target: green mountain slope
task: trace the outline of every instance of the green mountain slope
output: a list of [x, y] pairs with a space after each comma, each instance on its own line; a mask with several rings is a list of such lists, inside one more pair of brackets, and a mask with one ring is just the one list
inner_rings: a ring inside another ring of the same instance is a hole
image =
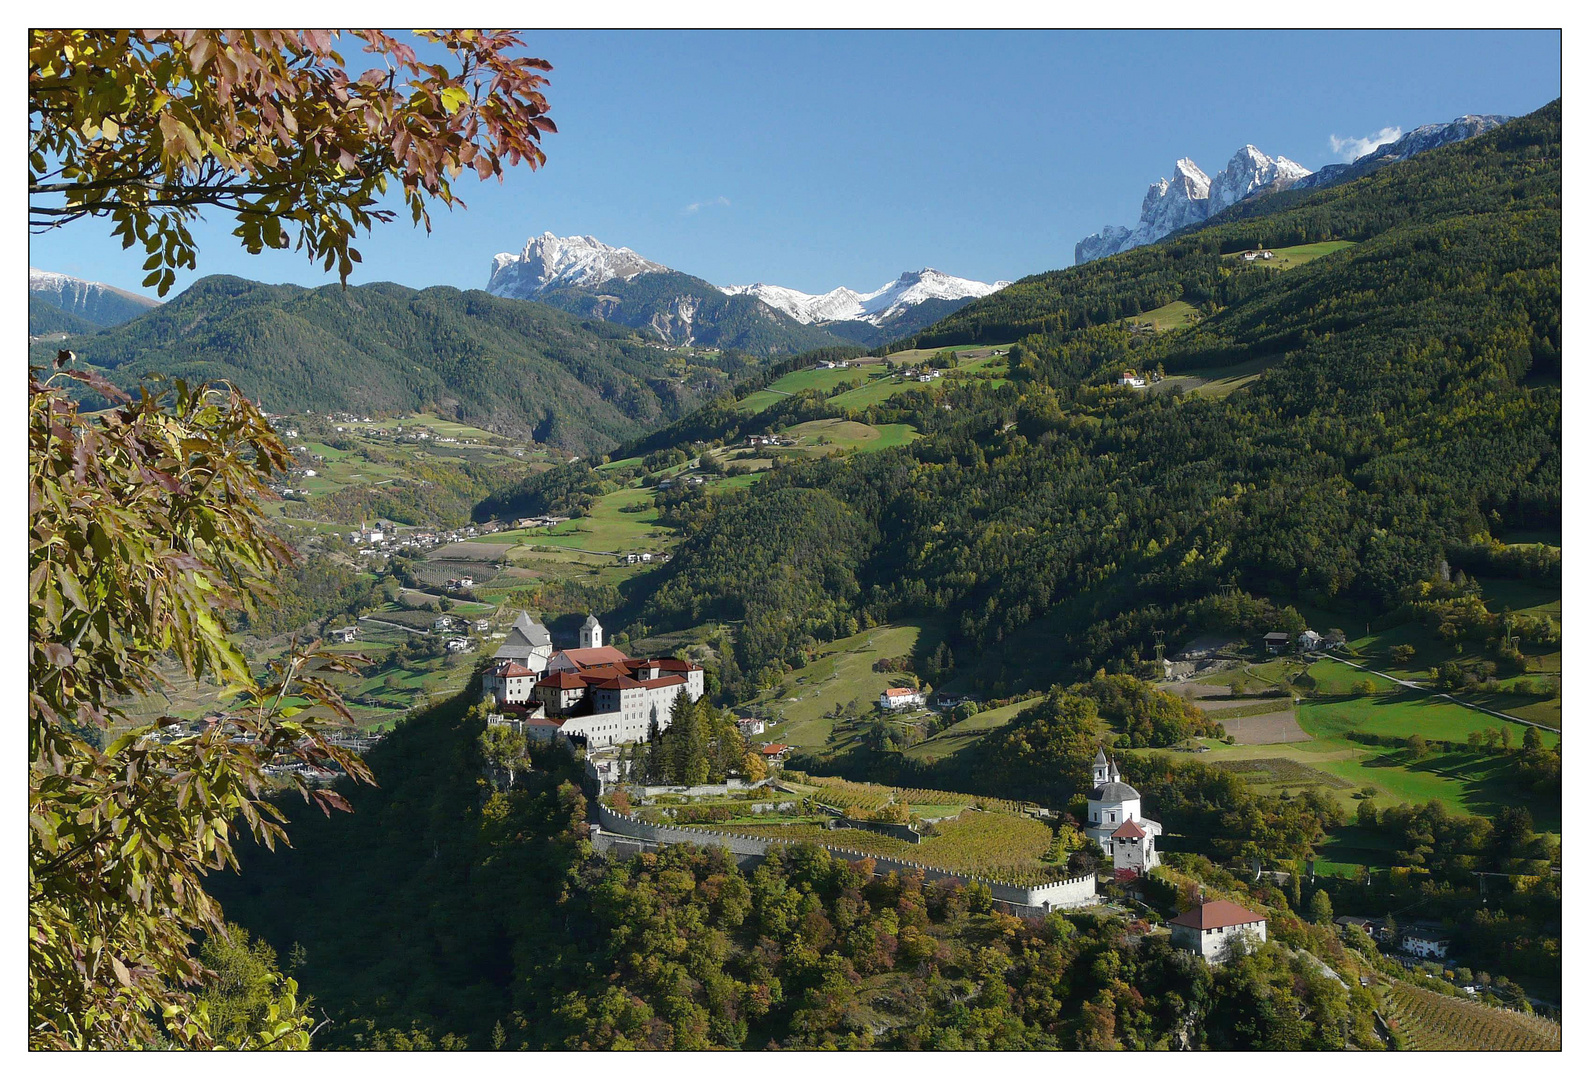
[[[1343, 620], [1392, 612], [1436, 574], [1445, 555], [1478, 534], [1557, 526], [1561, 513], [1561, 234], [1560, 107], [1555, 104], [1482, 137], [1428, 153], [1281, 211], [1023, 282], [957, 313], [917, 339], [929, 343], [1022, 339], [1011, 351], [1009, 383], [953, 383], [888, 400], [851, 415], [870, 423], [910, 423], [927, 437], [904, 448], [782, 466], [696, 522], [653, 595], [633, 598], [636, 617], [653, 630], [689, 625], [708, 596], [715, 612], [746, 612], [736, 661], [749, 674], [800, 662], [814, 641], [835, 633], [757, 591], [789, 528], [780, 497], [786, 487], [825, 491], [878, 530], [846, 550], [860, 588], [845, 614], [873, 622], [933, 615], [949, 622], [954, 656], [985, 658], [979, 689], [998, 694], [1031, 680], [1031, 656], [1074, 676], [1152, 655], [1154, 629], [1177, 635], [1222, 618], [1216, 599], [1232, 587], [1338, 612]], [[1283, 272], [1221, 252], [1329, 240], [1358, 242]], [[1117, 321], [1181, 299], [1200, 315], [1187, 328], [1158, 333]], [[814, 575], [811, 582], [787, 582], [779, 595], [797, 599], [829, 569], [822, 560], [789, 560], [788, 573]], [[1124, 368], [1172, 373], [1149, 392], [1113, 386]]]
[[60, 333], [77, 334], [89, 333], [99, 329], [98, 325], [81, 316], [65, 310], [48, 300], [37, 297], [30, 297], [28, 313], [28, 330], [30, 337], [39, 335]]
[[418, 291], [387, 283], [350, 288], [275, 286], [219, 275], [203, 279], [168, 304], [78, 345], [81, 360], [108, 371], [114, 382], [129, 387], [151, 370], [175, 377], [231, 380], [275, 412], [338, 410], [392, 414], [429, 410], [499, 432], [520, 435], [577, 452], [597, 452], [679, 417], [749, 368], [746, 359], [730, 353], [707, 364], [669, 354], [655, 336], [615, 324], [576, 317], [543, 305], [443, 287]]
[[906, 342], [901, 347], [1009, 341], [1027, 334], [1076, 329], [1135, 315], [1182, 298], [1196, 304], [1232, 302], [1233, 277], [1219, 256], [1259, 246], [1280, 247], [1330, 240], [1366, 240], [1402, 226], [1446, 220], [1463, 213], [1480, 215], [1510, 211], [1547, 173], [1560, 175], [1560, 162], [1540, 140], [1538, 127], [1561, 108], [1555, 104], [1476, 139], [1426, 153], [1380, 170], [1359, 181], [1314, 192], [1285, 192], [1241, 201], [1239, 221], [1230, 212], [1214, 225], [1079, 267], [1031, 276], [968, 306]]

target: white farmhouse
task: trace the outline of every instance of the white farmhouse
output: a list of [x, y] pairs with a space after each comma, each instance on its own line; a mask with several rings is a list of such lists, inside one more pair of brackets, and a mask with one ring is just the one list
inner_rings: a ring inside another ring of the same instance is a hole
[[879, 707], [885, 710], [895, 710], [923, 705], [925, 701], [924, 695], [918, 690], [907, 688], [890, 688], [885, 690], [880, 694]]
[[1251, 945], [1263, 943], [1267, 938], [1265, 917], [1230, 901], [1217, 900], [1204, 903], [1169, 920], [1173, 947], [1196, 954], [1210, 963], [1219, 963], [1230, 958], [1232, 939], [1242, 937]]

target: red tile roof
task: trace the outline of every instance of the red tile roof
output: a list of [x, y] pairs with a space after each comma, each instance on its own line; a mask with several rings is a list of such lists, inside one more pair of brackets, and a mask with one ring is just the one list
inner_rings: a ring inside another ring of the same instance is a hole
[[765, 755], [775, 755], [781, 753], [790, 749], [790, 747], [783, 744], [772, 743], [762, 747], [761, 752]]
[[565, 671], [547, 676], [536, 684], [537, 688], [545, 688], [561, 690], [577, 689], [586, 687], [586, 680], [580, 675], [572, 672]]
[[658, 658], [651, 663], [665, 671], [672, 671], [685, 672], [697, 670], [699, 666], [688, 661], [672, 657]]
[[595, 648], [566, 649], [562, 651], [561, 655], [581, 668], [612, 664], [617, 665], [625, 664], [629, 659], [627, 655], [615, 647], [604, 646]]
[[493, 673], [498, 677], [521, 677], [535, 674], [532, 670], [513, 661], [497, 666]]
[[1144, 831], [1133, 819], [1128, 818], [1111, 834], [1112, 838], [1142, 838], [1146, 835]]
[[620, 675], [593, 683], [594, 688], [603, 689], [624, 689], [643, 688], [646, 684], [624, 675]]
[[1265, 921], [1265, 917], [1230, 901], [1214, 900], [1202, 904], [1168, 921], [1173, 925], [1180, 925], [1200, 930], [1221, 928]]
[[682, 677], [676, 675], [674, 676], [665, 676], [649, 680], [643, 680], [641, 684], [649, 689], [654, 688], [665, 688], [671, 686], [681, 686], [686, 685], [686, 680]]
[[918, 695], [920, 691], [907, 688], [890, 688], [884, 691], [885, 695], [892, 698], [914, 695]]

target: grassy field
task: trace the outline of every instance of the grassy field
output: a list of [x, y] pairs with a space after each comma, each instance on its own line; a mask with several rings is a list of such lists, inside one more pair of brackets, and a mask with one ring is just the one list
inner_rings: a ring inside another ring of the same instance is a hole
[[933, 736], [904, 750], [905, 757], [926, 763], [938, 760], [968, 747], [991, 732], [1004, 727], [1019, 713], [1035, 704], [1037, 698], [1029, 698], [1012, 704], [980, 712], [974, 716], [956, 723]]
[[781, 434], [796, 440], [796, 449], [821, 456], [838, 451], [858, 451], [879, 450], [907, 444], [919, 436], [915, 428], [908, 424], [891, 424], [875, 426], [852, 420], [824, 419], [803, 423], [787, 429]]
[[1179, 329], [1192, 324], [1198, 317], [1197, 309], [1184, 301], [1178, 300], [1124, 320], [1124, 323], [1138, 326], [1149, 325], [1156, 331], [1161, 332]]
[[916, 624], [880, 626], [825, 645], [813, 662], [787, 676], [782, 685], [758, 697], [752, 704], [765, 707], [784, 719], [769, 729], [766, 739], [804, 748], [823, 748], [835, 736], [836, 718], [827, 714], [855, 703], [859, 713], [869, 712], [883, 690], [892, 685], [899, 676], [872, 671], [873, 664], [880, 659], [909, 656], [926, 645], [930, 650], [938, 640], [939, 629]]
[[1198, 369], [1169, 375], [1149, 389], [1155, 393], [1169, 393], [1173, 387], [1179, 386], [1186, 392], [1208, 397], [1221, 398], [1254, 381], [1274, 362], [1274, 357], [1255, 360], [1219, 368]]
[[765, 388], [754, 392], [739, 401], [736, 407], [741, 413], [751, 414], [761, 412], [785, 397], [809, 390], [827, 392], [844, 383], [853, 383], [867, 379], [878, 366], [874, 364], [860, 367], [853, 366], [841, 369], [813, 368], [793, 372], [783, 376]]
[[[1270, 249], [1276, 257], [1270, 260], [1261, 260], [1254, 264], [1285, 271], [1300, 266], [1326, 255], [1355, 246], [1354, 241], [1326, 241], [1317, 243]], [[1242, 253], [1235, 253], [1224, 257], [1229, 261], [1240, 263]]]

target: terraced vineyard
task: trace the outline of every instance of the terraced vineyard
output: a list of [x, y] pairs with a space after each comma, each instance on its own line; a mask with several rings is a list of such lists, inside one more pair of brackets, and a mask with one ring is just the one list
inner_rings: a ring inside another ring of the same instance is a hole
[[1545, 1019], [1443, 995], [1398, 981], [1387, 995], [1386, 1002], [1397, 1031], [1408, 1049], [1432, 1051], [1494, 1050], [1501, 1051], [1560, 1051], [1562, 1047], [1562, 1030], [1560, 1025]]
[[939, 825], [936, 834], [917, 843], [864, 829], [830, 829], [811, 823], [775, 824], [749, 824], [720, 827], [725, 831], [766, 839], [815, 842], [852, 851], [907, 860], [938, 869], [1022, 885], [1034, 885], [1070, 876], [1064, 861], [1064, 853], [1053, 853], [1054, 834], [1046, 824], [1034, 818], [995, 811], [973, 811]]
[[1009, 814], [1017, 814], [1035, 809], [1035, 804], [933, 789], [905, 789], [848, 781], [837, 777], [809, 776], [799, 773], [786, 773], [791, 786], [808, 789], [822, 804], [836, 809], [864, 813], [872, 812], [892, 803], [904, 802], [917, 812], [920, 808], [930, 809], [937, 816], [952, 816], [958, 808], [972, 807]]

